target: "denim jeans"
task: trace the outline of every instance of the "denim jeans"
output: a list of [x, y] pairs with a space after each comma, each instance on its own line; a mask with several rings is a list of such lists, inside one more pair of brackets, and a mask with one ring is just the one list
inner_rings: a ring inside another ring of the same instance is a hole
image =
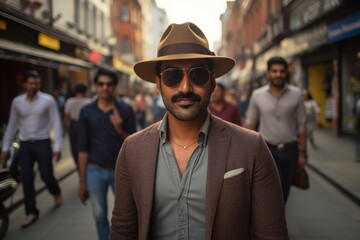
[[96, 165], [92, 164], [88, 164], [87, 168], [86, 177], [87, 189], [90, 197], [93, 213], [95, 219], [98, 236], [99, 240], [108, 240], [110, 232], [110, 227], [108, 217], [107, 192], [110, 185], [114, 194], [115, 182], [115, 171], [111, 169], [106, 169]]

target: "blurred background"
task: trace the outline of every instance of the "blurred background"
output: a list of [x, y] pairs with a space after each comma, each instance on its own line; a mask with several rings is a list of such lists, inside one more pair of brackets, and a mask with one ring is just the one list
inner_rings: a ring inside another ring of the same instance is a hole
[[[318, 149], [309, 149], [310, 160], [309, 171], [311, 188], [305, 192], [294, 188], [287, 210], [291, 239], [360, 239], [360, 159], [355, 160], [355, 145], [357, 133], [356, 128], [356, 103], [360, 98], [360, 0], [354, 0], [191, 0], [0, 0], [0, 127], [5, 128], [8, 121], [11, 101], [23, 91], [22, 84], [23, 74], [29, 70], [37, 70], [42, 77], [42, 91], [52, 94], [58, 101], [60, 110], [65, 100], [74, 95], [73, 89], [76, 84], [82, 83], [88, 86], [88, 96], [94, 95], [92, 78], [98, 67], [115, 70], [119, 77], [118, 97], [134, 106], [135, 98], [138, 94], [146, 94], [146, 126], [160, 119], [155, 113], [155, 108], [163, 108], [153, 85], [140, 80], [135, 74], [132, 67], [135, 62], [156, 56], [158, 40], [169, 23], [191, 21], [198, 25], [208, 37], [210, 48], [217, 54], [235, 58], [236, 64], [233, 70], [219, 79], [228, 89], [227, 100], [239, 106], [244, 118], [247, 104], [253, 90], [265, 84], [266, 61], [273, 55], [283, 56], [289, 63], [290, 68], [289, 83], [310, 91], [320, 110], [316, 135]], [[65, 134], [62, 163], [55, 165], [55, 174], [59, 181], [65, 180], [64, 192], [65, 202], [62, 213], [53, 213], [52, 218], [41, 218], [39, 222], [50, 230], [39, 235], [41, 227], [20, 232], [16, 223], [23, 214], [17, 207], [22, 204], [22, 191], [18, 189], [10, 208], [15, 211], [10, 222], [9, 239], [86, 239], [93, 239], [88, 235], [95, 235], [92, 221], [89, 208], [85, 211], [77, 200], [77, 178], [69, 152], [67, 139]], [[45, 187], [37, 180], [37, 188], [39, 195]], [[73, 218], [70, 224], [66, 223], [68, 214]], [[78, 235], [71, 234], [76, 227]], [[45, 202], [47, 195], [38, 200]], [[51, 234], [55, 229], [60, 235]]]

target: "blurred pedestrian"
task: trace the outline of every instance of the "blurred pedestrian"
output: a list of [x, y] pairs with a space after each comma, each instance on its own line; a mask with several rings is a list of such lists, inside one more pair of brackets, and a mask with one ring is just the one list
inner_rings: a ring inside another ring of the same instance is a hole
[[[59, 161], [61, 156], [62, 138], [62, 129], [59, 114], [54, 97], [50, 95], [40, 91], [41, 81], [40, 75], [35, 71], [29, 71], [25, 73], [23, 86], [25, 90], [25, 93], [15, 98], [11, 105], [10, 116], [8, 124], [3, 140], [1, 160], [3, 163], [9, 155], [9, 147], [19, 129], [20, 148], [19, 152], [22, 182], [23, 188], [26, 218], [21, 224], [22, 227], [28, 227], [38, 219], [39, 211], [36, 206], [36, 193], [34, 185], [34, 176], [33, 167], [36, 160], [41, 177], [49, 191], [54, 197], [54, 202], [55, 206], [59, 206], [62, 202], [61, 191], [53, 173], [53, 165], [52, 160]], [[50, 138], [50, 131], [52, 127], [55, 133], [53, 153]]]
[[82, 107], [90, 103], [91, 99], [86, 96], [87, 86], [83, 84], [77, 84], [74, 89], [75, 96], [68, 99], [65, 103], [64, 117], [65, 125], [69, 132], [69, 136], [70, 144], [71, 151], [74, 162], [78, 170], [78, 134], [79, 122], [78, 122], [80, 111]]
[[154, 101], [153, 108], [154, 123], [159, 121], [162, 120], [167, 111], [166, 107], [165, 106], [161, 95], [160, 95], [156, 97]]
[[135, 114], [137, 123], [139, 130], [143, 129], [145, 128], [146, 120], [146, 116], [147, 104], [144, 90], [142, 90], [137, 94], [136, 94], [134, 102]]
[[161, 121], [126, 139], [118, 157], [116, 173], [116, 190], [110, 239], [251, 239], [255, 238], [280, 239], [288, 239], [280, 184], [275, 164], [267, 147], [260, 134], [244, 129], [212, 115], [208, 110], [209, 101], [216, 84], [215, 79], [229, 72], [235, 64], [233, 59], [219, 56], [210, 51], [206, 37], [198, 27], [192, 23], [171, 24], [165, 31], [158, 46], [158, 58], [136, 63], [133, 68], [138, 76], [148, 82], [155, 83], [158, 91], [161, 95], [168, 112]]
[[55, 99], [56, 103], [61, 119], [62, 120], [63, 120], [64, 114], [65, 101], [65, 97], [62, 95], [61, 90], [60, 88], [56, 88], [54, 89], [52, 94]]
[[307, 162], [306, 137], [305, 127], [306, 116], [303, 98], [300, 89], [287, 83], [288, 64], [284, 58], [275, 56], [269, 59], [267, 63], [267, 70], [266, 75], [269, 83], [253, 92], [248, 109], [246, 123], [248, 128], [255, 130], [258, 122], [259, 124], [259, 132], [264, 138], [271, 152], [277, 166], [281, 181], [284, 199], [286, 203], [290, 189], [298, 167], [304, 168]]
[[319, 117], [320, 109], [318, 105], [314, 99], [313, 98], [311, 94], [308, 90], [303, 90], [303, 95], [306, 113], [306, 135], [312, 147], [312, 148], [316, 149], [317, 145], [315, 144], [314, 135], [314, 131], [319, 121]]
[[216, 116], [217, 116], [224, 120], [231, 122], [240, 126], [241, 126], [241, 120], [240, 111], [236, 104], [234, 105], [226, 101], [225, 96], [226, 89], [224, 85], [220, 83], [217, 83], [213, 93], [212, 93], [210, 102], [209, 107], [210, 112]]
[[118, 82], [118, 78], [115, 72], [104, 69], [99, 69], [94, 78], [94, 82], [97, 94], [97, 99], [91, 103], [83, 107], [80, 112], [78, 132], [79, 131], [78, 157], [80, 181], [79, 194], [80, 201], [85, 204], [88, 198], [90, 198], [98, 235], [98, 239], [104, 240], [109, 238], [109, 229], [107, 202], [107, 193], [109, 186], [114, 192], [115, 178], [115, 172], [114, 172], [117, 156], [125, 138], [136, 131], [136, 126], [134, 114], [131, 106], [122, 101], [117, 100], [115, 93], [116, 86]]

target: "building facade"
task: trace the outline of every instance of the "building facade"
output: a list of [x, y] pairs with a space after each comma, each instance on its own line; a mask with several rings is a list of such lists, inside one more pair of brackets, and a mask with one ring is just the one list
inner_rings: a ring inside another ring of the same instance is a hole
[[266, 69], [266, 62], [271, 56], [276, 55], [282, 56], [289, 61], [291, 74], [290, 82], [302, 88], [309, 89], [313, 96], [320, 106], [321, 110], [320, 117], [320, 125], [333, 131], [335, 135], [344, 134], [355, 135], [355, 101], [360, 98], [360, 76], [359, 72], [360, 50], [359, 46], [360, 28], [360, 2], [348, 0], [265, 0], [236, 0], [232, 9], [233, 18], [229, 17], [229, 24], [235, 26], [231, 33], [226, 35], [226, 40], [231, 40], [227, 44], [229, 53], [237, 53], [233, 56], [238, 62], [238, 71], [233, 74], [233, 80], [240, 83], [240, 87], [255, 83], [262, 84], [266, 83], [264, 76]]

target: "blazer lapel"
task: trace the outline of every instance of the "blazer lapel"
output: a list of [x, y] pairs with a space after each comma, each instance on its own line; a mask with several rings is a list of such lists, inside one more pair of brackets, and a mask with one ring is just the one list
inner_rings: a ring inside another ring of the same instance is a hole
[[222, 124], [219, 120], [212, 116], [210, 130], [208, 140], [208, 159], [207, 182], [206, 187], [205, 206], [207, 239], [211, 239], [211, 235], [217, 207], [219, 197], [221, 192], [224, 174], [225, 174], [226, 170], [228, 155], [228, 149], [230, 145], [231, 140], [227, 134], [225, 133], [226, 125]]
[[144, 154], [139, 154], [142, 156], [141, 162], [139, 162], [139, 168], [141, 165], [142, 175], [139, 179], [142, 191], [141, 198], [141, 208], [139, 212], [142, 217], [143, 222], [142, 226], [144, 227], [143, 232], [143, 236], [148, 236], [151, 218], [151, 213], [153, 204], [154, 196], [153, 196], [155, 185], [155, 180], [157, 160], [158, 156], [159, 138], [159, 133], [157, 129], [158, 124], [155, 125], [145, 136], [140, 148], [138, 150]]

